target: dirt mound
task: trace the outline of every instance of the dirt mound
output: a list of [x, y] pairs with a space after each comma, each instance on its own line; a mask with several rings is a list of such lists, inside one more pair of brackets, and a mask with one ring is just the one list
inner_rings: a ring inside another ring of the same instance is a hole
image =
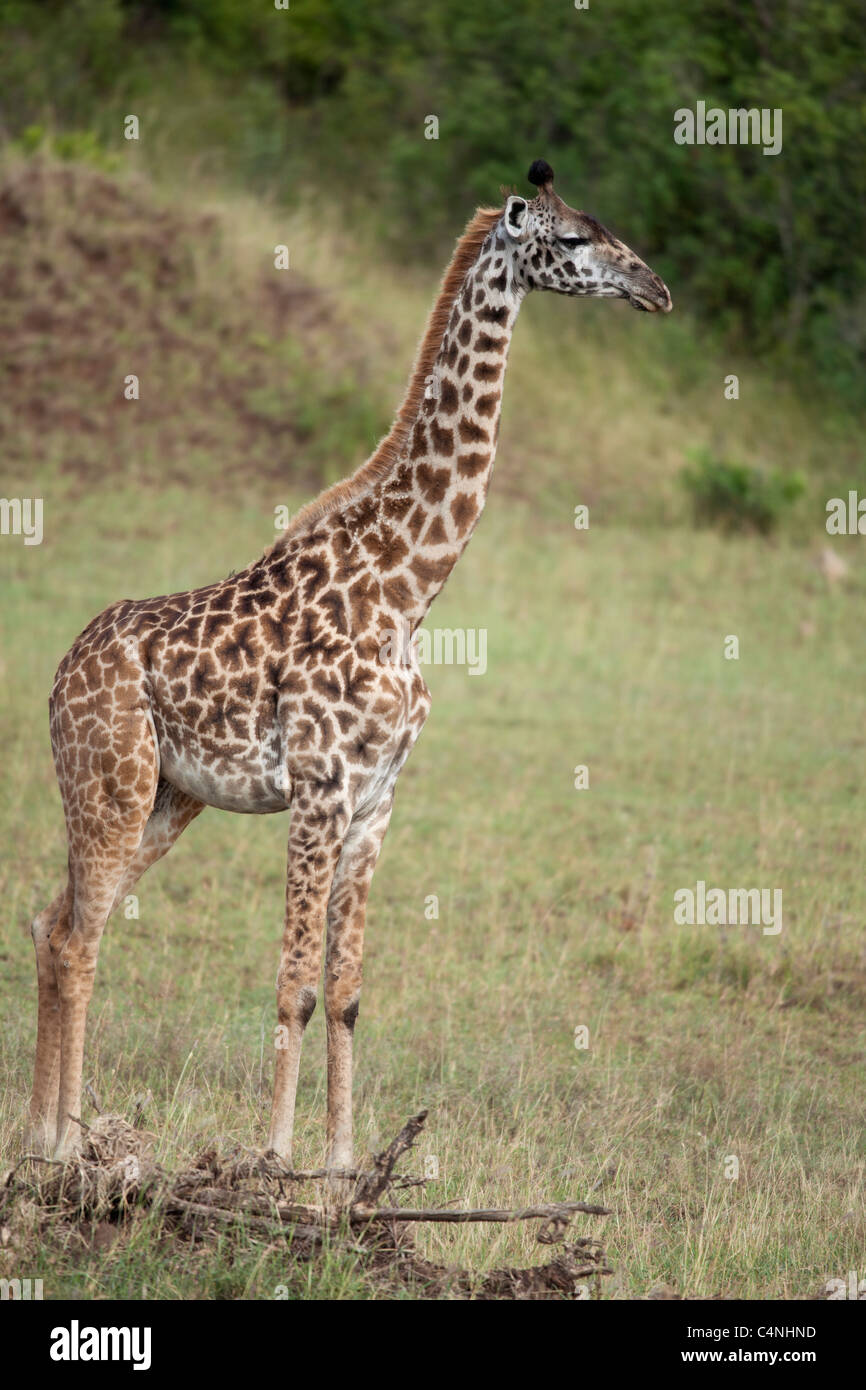
[[[92, 168], [37, 159], [8, 164], [0, 173], [0, 431], [7, 463], [24, 462], [38, 477], [46, 464], [76, 475], [88, 486], [118, 471], [148, 485], [232, 478], [232, 474], [276, 476], [298, 485], [318, 485], [326, 475], [317, 426], [347, 402], [345, 437], [329, 436], [331, 453], [345, 451], [351, 467], [363, 457], [370, 434], [370, 401], [365, 399], [363, 349], [337, 320], [333, 304], [293, 272], [274, 270], [273, 247], [262, 246], [261, 260], [246, 264], [232, 254], [220, 218], [162, 203], [146, 180], [114, 179]], [[130, 375], [138, 377], [138, 400], [124, 397]], [[356, 414], [359, 391], [364, 409]]]

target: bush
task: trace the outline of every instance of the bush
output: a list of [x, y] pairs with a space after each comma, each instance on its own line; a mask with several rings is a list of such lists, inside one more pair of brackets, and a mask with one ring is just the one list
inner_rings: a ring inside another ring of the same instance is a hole
[[755, 531], [765, 535], [775, 529], [785, 511], [798, 500], [804, 490], [804, 481], [799, 473], [787, 474], [777, 470], [765, 470], [715, 457], [708, 448], [689, 451], [692, 466], [684, 468], [679, 478], [691, 498], [696, 523], [700, 525], [716, 525], [726, 532]]

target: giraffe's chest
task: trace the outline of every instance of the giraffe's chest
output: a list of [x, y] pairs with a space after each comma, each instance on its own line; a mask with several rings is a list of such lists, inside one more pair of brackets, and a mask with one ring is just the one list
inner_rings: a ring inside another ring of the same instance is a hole
[[370, 680], [361, 699], [342, 698], [331, 703], [313, 698], [288, 698], [281, 707], [284, 734], [283, 755], [292, 784], [324, 789], [353, 814], [365, 814], [391, 793], [400, 771], [423, 726], [430, 707], [429, 693], [415, 664], [389, 665], [370, 670]]

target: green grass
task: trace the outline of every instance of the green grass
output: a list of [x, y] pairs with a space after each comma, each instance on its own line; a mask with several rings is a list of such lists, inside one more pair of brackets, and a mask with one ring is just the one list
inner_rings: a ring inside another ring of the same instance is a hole
[[[816, 416], [767, 412], [772, 386], [755, 375], [753, 400], [727, 403], [712, 363], [689, 384], [652, 360], [657, 324], [543, 301], [518, 325], [497, 469], [486, 517], [426, 626], [488, 629], [488, 672], [429, 666], [434, 711], [401, 780], [371, 899], [357, 1057], [356, 1122], [362, 1158], [423, 1104], [431, 1118], [410, 1170], [435, 1153], [441, 1169], [428, 1198], [498, 1206], [558, 1198], [604, 1200], [614, 1213], [578, 1229], [604, 1238], [614, 1271], [604, 1297], [638, 1297], [662, 1283], [687, 1296], [810, 1297], [866, 1260], [862, 1078], [866, 965], [863, 949], [864, 604], [866, 577], [855, 539], [833, 541], [850, 562], [847, 577], [832, 585], [813, 562], [824, 533]], [[1, 539], [0, 800], [3, 985], [0, 1144], [10, 1162], [20, 1151], [35, 1036], [35, 974], [27, 923], [61, 883], [66, 850], [47, 733], [47, 696], [56, 664], [86, 621], [113, 599], [191, 588], [242, 566], [273, 539], [273, 506], [302, 499], [288, 444], [269, 458], [260, 435], [246, 471], [230, 438], [232, 470], [223, 476], [218, 444], [161, 467], [144, 431], [123, 435], [125, 454], [99, 435], [101, 380], [65, 380], [65, 389], [97, 418], [88, 445], [94, 466], [80, 473], [66, 465], [79, 436], [54, 420], [30, 430], [31, 468], [4, 479], [3, 493], [44, 496], [44, 545]], [[209, 1145], [259, 1147], [266, 1139], [287, 820], [206, 812], [139, 885], [140, 919], [113, 918], [105, 937], [89, 1024], [85, 1067], [104, 1108], [129, 1115], [148, 1092], [144, 1121], [170, 1168]], [[32, 1211], [0, 1253], [0, 1275], [25, 1264], [50, 1297], [270, 1298], [281, 1284], [295, 1297], [374, 1298], [382, 1289], [343, 1255], [302, 1266], [249, 1233], [204, 1246], [172, 1240], [151, 1215], [120, 1231], [38, 1230]], [[742, 455], [735, 434], [750, 435], [752, 453], [810, 471], [813, 506], [775, 543], [693, 532], [675, 501], [683, 447], [720, 430], [732, 421], [720, 446]], [[350, 274], [329, 240], [313, 241], [300, 212], [295, 236], [305, 277], [328, 285], [366, 346], [368, 379], [381, 380], [381, 400], [396, 399], [432, 287], [366, 262]], [[673, 893], [701, 879], [712, 885], [783, 889], [784, 931], [674, 925]], [[545, 1260], [529, 1229], [422, 1229], [418, 1243], [432, 1259], [483, 1269]], [[300, 1079], [297, 1162], [316, 1166], [324, 1159], [324, 1016], [319, 1008], [308, 1029]], [[221, 206], [226, 252], [242, 269], [274, 236], [269, 211], [234, 202]], [[208, 405], [198, 386], [177, 431], [208, 424]], [[832, 465], [842, 477], [858, 446], [846, 435]], [[573, 530], [573, 505], [591, 504], [589, 531]], [[727, 635], [739, 637], [740, 660], [723, 659]], [[576, 765], [589, 766], [590, 788], [574, 790]], [[589, 1027], [589, 1049], [574, 1048], [575, 1026]], [[307, 468], [326, 422], [314, 418]], [[439, 897], [439, 919], [424, 916], [429, 894]], [[729, 1155], [739, 1158], [739, 1180], [724, 1177]], [[272, 417], [273, 394], [257, 402]]]
[[[690, 534], [542, 528], [529, 514], [496, 501], [427, 625], [488, 628], [488, 673], [428, 667], [435, 708], [402, 779], [371, 902], [355, 1102], [362, 1153], [424, 1103], [432, 1112], [419, 1154], [436, 1153], [442, 1174], [430, 1197], [500, 1205], [546, 1198], [605, 1199], [615, 1214], [585, 1227], [604, 1236], [616, 1271], [606, 1296], [637, 1296], [664, 1282], [691, 1296], [806, 1297], [863, 1261], [862, 1021], [866, 979], [860, 928], [866, 895], [858, 803], [863, 768], [862, 578], [831, 594], [797, 550]], [[130, 1114], [135, 1095], [153, 1093], [146, 1119], [171, 1167], [206, 1143], [261, 1145], [266, 1127], [286, 819], [232, 817], [211, 810], [139, 885], [140, 920], [114, 919], [106, 934], [90, 1022], [86, 1069], [105, 1107]], [[11, 1009], [5, 1010], [3, 1139], [11, 1153], [18, 1144], [34, 1038], [34, 979], [26, 922], [60, 882], [64, 839], [41, 704], [56, 660], [89, 614], [113, 596], [204, 580], [235, 565], [267, 538], [268, 517], [187, 496], [184, 527], [155, 544], [145, 539], [177, 499], [140, 498], [121, 532], [93, 498], [72, 501], [40, 550], [16, 551], [5, 608], [4, 782], [3, 951]], [[106, 1250], [46, 1250], [48, 1295], [215, 1297], [271, 1296], [287, 1261], [248, 1237], [227, 1269], [224, 1251], [178, 1248], [148, 1219]], [[696, 882], [782, 887], [785, 928], [776, 938], [752, 928], [674, 927], [673, 891]], [[483, 1229], [422, 1235], [430, 1256], [483, 1268], [538, 1259], [528, 1232]], [[323, 1160], [325, 1022], [318, 1010], [307, 1032], [299, 1101], [298, 1162]], [[288, 1279], [297, 1296], [371, 1296], [361, 1276], [338, 1261]], [[722, 658], [726, 634], [740, 636], [739, 662]], [[575, 764], [589, 765], [590, 789], [573, 790]], [[574, 1049], [575, 1025], [590, 1027], [590, 1049]], [[729, 1154], [740, 1159], [739, 1181], [723, 1176]], [[437, 894], [439, 920], [426, 920], [425, 897]]]

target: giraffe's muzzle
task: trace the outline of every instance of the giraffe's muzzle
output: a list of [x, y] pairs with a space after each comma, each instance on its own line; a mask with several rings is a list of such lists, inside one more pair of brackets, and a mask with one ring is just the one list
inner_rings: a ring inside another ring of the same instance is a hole
[[647, 277], [638, 285], [622, 289], [622, 294], [634, 308], [644, 312], [656, 312], [669, 313], [673, 307], [669, 290], [661, 278], [653, 272], [648, 272]]

